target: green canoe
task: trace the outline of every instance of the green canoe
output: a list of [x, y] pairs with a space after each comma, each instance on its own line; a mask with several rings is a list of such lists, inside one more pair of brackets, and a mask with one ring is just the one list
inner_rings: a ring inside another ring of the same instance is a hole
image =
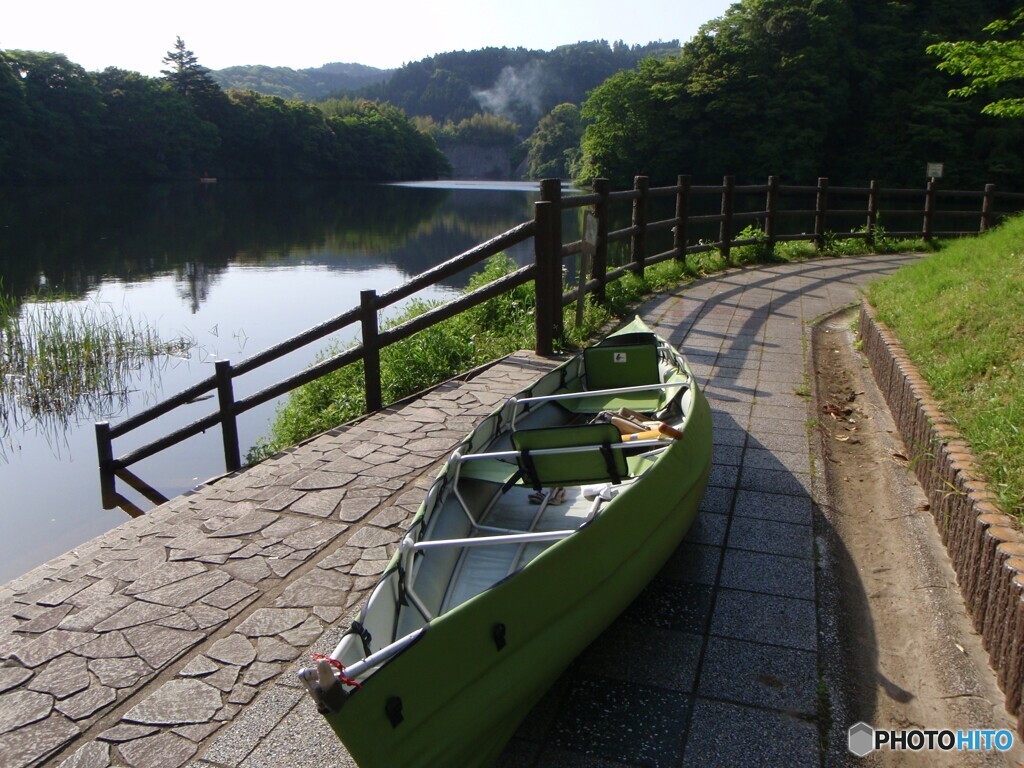
[[682, 357], [638, 319], [553, 370], [484, 419], [455, 451], [435, 480], [400, 546], [360, 614], [331, 655], [298, 674], [320, 710], [361, 768], [467, 768], [492, 765], [520, 722], [571, 661], [625, 609], [674, 552], [696, 516], [711, 470], [712, 434], [710, 408]]

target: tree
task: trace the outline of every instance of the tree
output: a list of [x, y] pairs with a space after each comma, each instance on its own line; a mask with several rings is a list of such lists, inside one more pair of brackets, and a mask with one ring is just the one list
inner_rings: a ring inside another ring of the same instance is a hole
[[193, 98], [221, 91], [219, 87], [210, 75], [210, 70], [198, 63], [198, 59], [192, 51], [188, 50], [183, 40], [180, 36], [176, 38], [174, 50], [168, 52], [162, 61], [171, 68], [160, 71], [176, 91], [186, 97]]
[[503, 146], [510, 152], [516, 143], [518, 128], [517, 124], [506, 118], [493, 114], [479, 112], [456, 123], [450, 121], [445, 123], [441, 131], [439, 142], [443, 145], [457, 144], [483, 146]]
[[[642, 172], [667, 183], [680, 171], [709, 182], [728, 173], [753, 181], [775, 173], [790, 183], [813, 183], [817, 176], [828, 176], [837, 185], [863, 185], [873, 178], [891, 186], [918, 182], [927, 161], [944, 161], [947, 185], [974, 185], [987, 182], [1020, 186], [1015, 169], [1024, 166], [1024, 127], [1008, 120], [994, 124], [970, 102], [947, 99], [948, 85], [925, 48], [941, 40], [970, 38], [972, 26], [1007, 14], [1005, 0], [742, 0], [733, 4], [723, 17], [708, 23], [677, 57], [644, 60], [635, 70], [618, 73], [593, 91], [580, 109], [586, 123], [579, 177], [583, 182], [602, 175], [621, 183]], [[1000, 35], [1024, 19], [1024, 15], [996, 26]], [[1024, 45], [1016, 40], [1016, 63], [1024, 69]]]
[[0, 51], [0, 179], [12, 179], [21, 175], [21, 169], [29, 153], [27, 140], [25, 134], [32, 115], [27, 104], [22, 80], [15, 71], [14, 65], [2, 51]]
[[201, 119], [218, 126], [230, 121], [231, 106], [226, 95], [212, 77], [209, 69], [199, 64], [196, 55], [188, 49], [183, 39], [177, 36], [174, 50], [161, 60], [171, 67], [161, 72], [172, 88], [189, 101]]
[[102, 149], [105, 157], [104, 172], [113, 176], [135, 179], [164, 179], [196, 175], [216, 166], [215, 156], [219, 143], [217, 127], [199, 118], [188, 99], [159, 79], [111, 67], [96, 75], [95, 80], [105, 104], [102, 121]]
[[[1020, 9], [1009, 19], [999, 19], [987, 25], [984, 30], [992, 39], [981, 41], [942, 42], [929, 46], [927, 52], [942, 59], [937, 68], [947, 73], [962, 75], [969, 78], [969, 84], [949, 91], [950, 96], [969, 97], [984, 91], [999, 89], [1009, 83], [1024, 80], [1024, 33], [1005, 39], [997, 39], [1024, 25], [1024, 9]], [[982, 109], [982, 113], [1000, 117], [1024, 117], [1024, 97], [1006, 96], [986, 104]]]
[[684, 114], [688, 101], [681, 92], [689, 65], [686, 59], [677, 57], [669, 59], [648, 58], [642, 61], [637, 69], [618, 72], [593, 91], [581, 109], [582, 118], [586, 121], [578, 177], [585, 183], [603, 175], [618, 184], [628, 184], [636, 174], [649, 174], [657, 181], [668, 181], [668, 175], [692, 169], [693, 145], [701, 132], [692, 117]]
[[531, 178], [572, 178], [575, 174], [580, 152], [579, 147], [583, 132], [583, 127], [578, 106], [570, 103], [564, 103], [557, 106], [547, 115], [542, 118], [531, 136], [526, 142], [528, 149], [527, 161], [528, 165], [527, 175]]
[[25, 122], [17, 127], [15, 133], [22, 156], [12, 159], [17, 173], [4, 172], [4, 177], [19, 176], [65, 180], [91, 177], [96, 172], [99, 148], [99, 126], [104, 107], [101, 96], [91, 76], [81, 66], [70, 61], [63, 54], [9, 50], [4, 57], [23, 94], [23, 103], [11, 100]]

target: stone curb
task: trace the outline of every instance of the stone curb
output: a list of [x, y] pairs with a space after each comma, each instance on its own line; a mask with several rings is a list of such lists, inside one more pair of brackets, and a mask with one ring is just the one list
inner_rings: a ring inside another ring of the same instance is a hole
[[980, 634], [1005, 697], [1006, 710], [1017, 717], [1018, 731], [1024, 737], [1024, 553], [1024, 536], [1017, 521], [999, 511], [994, 494], [980, 477], [976, 460], [962, 435], [944, 416], [931, 391], [889, 329], [877, 319], [874, 309], [862, 300], [859, 327], [863, 348], [875, 379], [884, 396], [910, 455], [910, 465], [929, 500], [931, 513], [949, 555], [976, 631]]

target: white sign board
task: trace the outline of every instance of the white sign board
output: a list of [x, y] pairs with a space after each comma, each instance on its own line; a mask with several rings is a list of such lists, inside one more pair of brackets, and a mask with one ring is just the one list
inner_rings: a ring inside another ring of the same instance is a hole
[[933, 179], [941, 178], [943, 174], [943, 163], [927, 163], [926, 170], [926, 177]]
[[580, 252], [579, 275], [579, 287], [577, 299], [576, 316], [577, 327], [582, 326], [584, 313], [585, 295], [583, 288], [591, 272], [591, 265], [595, 256], [598, 238], [598, 221], [591, 211], [585, 211], [584, 217], [582, 247]]
[[597, 219], [591, 211], [586, 211], [584, 215], [584, 233], [583, 240], [584, 246], [588, 247], [592, 250], [596, 249], [598, 237]]

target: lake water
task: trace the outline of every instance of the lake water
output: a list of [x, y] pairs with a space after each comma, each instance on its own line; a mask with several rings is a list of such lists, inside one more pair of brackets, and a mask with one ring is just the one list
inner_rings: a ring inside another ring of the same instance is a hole
[[[359, 291], [372, 288], [379, 293], [532, 217], [537, 185], [457, 182], [415, 185], [302, 185], [216, 184], [201, 186], [32, 187], [0, 190], [0, 275], [4, 292], [20, 300], [44, 290], [59, 294], [66, 303], [103, 307], [156, 329], [162, 337], [189, 336], [196, 344], [188, 358], [161, 360], [155, 376], [147, 367], [131, 377], [127, 396], [108, 398], [77, 411], [66, 420], [37, 419], [19, 409], [9, 412], [0, 434], [0, 584], [125, 521], [122, 510], [102, 510], [93, 424], [99, 419], [115, 423], [211, 374], [215, 359], [240, 360], [359, 304]], [[212, 430], [133, 466], [132, 471], [170, 498], [224, 471], [219, 430]], [[178, 411], [113, 443], [119, 455], [210, 412], [215, 407], [209, 400]], [[289, 356], [235, 383], [236, 397], [248, 394], [307, 366], [328, 342]], [[238, 421], [243, 452], [265, 433], [276, 406], [268, 404], [243, 415]], [[469, 276], [463, 274], [419, 296], [440, 299], [458, 292]], [[533, 258], [529, 241], [509, 254], [522, 264]], [[118, 490], [145, 509], [151, 506], [119, 481]], [[335, 338], [344, 342], [355, 338], [354, 327]]]

